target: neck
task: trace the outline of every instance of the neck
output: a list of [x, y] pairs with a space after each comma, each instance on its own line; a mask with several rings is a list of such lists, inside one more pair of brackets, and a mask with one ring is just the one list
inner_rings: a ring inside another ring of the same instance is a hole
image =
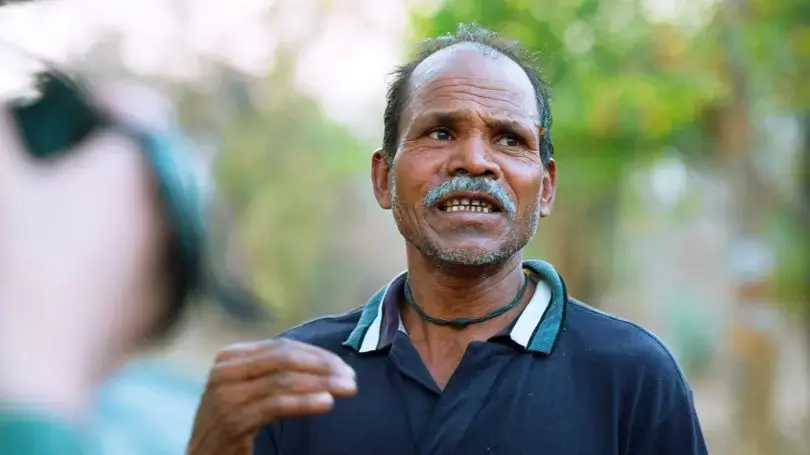
[[[522, 255], [518, 253], [503, 263], [487, 266], [476, 267], [436, 265], [428, 261], [420, 254], [408, 251], [408, 278], [413, 296], [421, 309], [430, 316], [441, 319], [474, 318], [483, 316], [509, 303], [516, 295], [523, 284]], [[515, 309], [484, 323], [473, 325], [461, 330], [445, 327], [434, 326], [420, 319], [409, 308], [403, 313], [403, 321], [410, 334], [423, 333], [427, 338], [431, 332], [440, 333], [466, 332], [491, 336], [505, 327], [511, 319], [510, 315], [522, 308], [532, 293], [528, 292], [523, 301]]]

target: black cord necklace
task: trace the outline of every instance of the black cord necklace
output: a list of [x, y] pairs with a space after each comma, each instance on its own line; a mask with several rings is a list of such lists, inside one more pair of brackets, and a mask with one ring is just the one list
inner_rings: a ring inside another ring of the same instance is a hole
[[404, 292], [405, 300], [421, 319], [429, 323], [442, 326], [446, 325], [457, 329], [461, 329], [471, 325], [481, 323], [501, 315], [513, 308], [522, 300], [528, 287], [529, 279], [524, 273], [524, 281], [522, 287], [512, 301], [505, 305], [483, 316], [475, 318], [459, 318], [448, 320], [433, 317], [424, 312], [414, 299], [409, 282], [406, 280], [404, 288]]

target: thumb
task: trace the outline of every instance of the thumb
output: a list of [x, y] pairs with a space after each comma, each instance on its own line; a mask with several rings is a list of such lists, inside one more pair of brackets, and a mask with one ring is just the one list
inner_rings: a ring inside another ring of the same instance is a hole
[[10, 188], [5, 185], [11, 185], [21, 177], [29, 164], [28, 154], [17, 131], [17, 126], [8, 104], [0, 104], [0, 189], [4, 190]]

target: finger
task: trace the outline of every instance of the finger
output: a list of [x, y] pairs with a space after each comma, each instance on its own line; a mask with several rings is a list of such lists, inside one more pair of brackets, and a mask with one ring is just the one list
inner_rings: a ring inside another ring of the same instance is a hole
[[272, 422], [282, 418], [319, 414], [330, 411], [334, 405], [334, 397], [330, 394], [326, 392], [320, 392], [311, 394], [297, 395], [280, 395], [271, 397], [258, 403], [255, 409], [248, 407], [245, 412], [255, 412], [259, 418], [264, 423]]
[[292, 371], [317, 375], [330, 376], [335, 375], [333, 365], [326, 356], [303, 351], [289, 350], [275, 350], [251, 356], [234, 359], [219, 363], [215, 367], [211, 378], [212, 382], [240, 382], [286, 371]]
[[247, 382], [228, 385], [220, 389], [219, 394], [223, 397], [228, 397], [228, 406], [240, 406], [248, 403], [262, 400], [275, 395], [303, 395], [322, 392], [327, 392], [336, 397], [346, 397], [354, 395], [357, 391], [356, 380], [340, 376], [327, 376], [296, 372], [283, 372], [258, 378]]
[[356, 379], [343, 376], [326, 376], [292, 372], [286, 372], [254, 380], [257, 394], [261, 393], [261, 386], [265, 391], [265, 395], [267, 390], [273, 390], [275, 395], [288, 394], [300, 395], [305, 394], [323, 392], [328, 392], [335, 397], [346, 397], [354, 395], [357, 391]]
[[8, 109], [8, 105], [0, 104], [0, 182], [9, 182], [19, 175], [27, 162], [26, 154], [26, 150], [18, 133], [16, 123]]
[[304, 395], [284, 395], [274, 396], [251, 404], [226, 415], [217, 428], [222, 435], [223, 439], [233, 441], [241, 439], [245, 435], [254, 433], [261, 428], [280, 419], [298, 416], [314, 415], [326, 413], [332, 409], [334, 404], [334, 399], [329, 393], [321, 392]]
[[250, 342], [245, 342], [233, 344], [221, 352], [222, 356], [233, 357], [238, 357], [255, 353], [259, 353], [284, 347], [288, 347], [302, 350], [318, 354], [326, 352], [331, 354], [332, 353], [319, 347], [288, 338], [273, 338]]
[[309, 344], [289, 339], [282, 339], [284, 338], [278, 340], [280, 349], [286, 349], [285, 346], [292, 349], [310, 352], [315, 355], [324, 356], [331, 366], [332, 371], [337, 375], [345, 376], [354, 378], [356, 375], [355, 371], [338, 355], [325, 349]]
[[287, 340], [273, 340], [275, 342], [264, 344], [262, 349], [257, 349], [255, 344], [241, 350], [238, 356], [232, 354], [234, 348], [229, 348], [228, 353], [218, 355], [218, 359], [224, 359], [217, 362], [212, 373], [212, 380], [225, 382], [234, 381], [242, 381], [282, 371], [295, 371], [305, 373], [353, 378], [356, 374], [342, 359], [333, 353], [313, 346]]
[[243, 409], [243, 417], [248, 425], [245, 429], [251, 431], [284, 418], [322, 414], [330, 411], [334, 405], [334, 397], [326, 391], [303, 395], [281, 395], [270, 397]]

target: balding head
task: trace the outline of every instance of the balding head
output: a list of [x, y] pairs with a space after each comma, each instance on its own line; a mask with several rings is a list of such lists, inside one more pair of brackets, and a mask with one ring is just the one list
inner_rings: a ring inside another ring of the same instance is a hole
[[[394, 74], [395, 77], [389, 88], [384, 120], [383, 156], [391, 163], [401, 140], [401, 117], [409, 103], [411, 92], [428, 78], [433, 76], [439, 65], [445, 68], [448, 63], [453, 63], [457, 71], [469, 70], [471, 65], [484, 63], [487, 67], [487, 74], [479, 72], [481, 76], [493, 76], [498, 72], [505, 74], [519, 68], [522, 75], [522, 83], [528, 82], [531, 87], [531, 92], [525, 94], [533, 103], [542, 137], [540, 147], [540, 154], [543, 162], [547, 162], [553, 154], [551, 135], [550, 89], [537, 70], [533, 56], [517, 42], [504, 41], [494, 32], [472, 25], [460, 24], [456, 33], [426, 40], [422, 42], [415, 58], [397, 69]], [[515, 74], [510, 76], [517, 86], [520, 78]], [[481, 57], [487, 57], [485, 61], [475, 59]]]
[[467, 109], [464, 115], [475, 113], [475, 107], [488, 110], [488, 115], [497, 115], [501, 120], [517, 123], [523, 122], [533, 130], [525, 133], [537, 136], [539, 149], [539, 131], [542, 126], [533, 85], [521, 66], [501, 53], [476, 43], [464, 42], [445, 48], [429, 56], [415, 68], [409, 80], [407, 101], [403, 107], [403, 112], [397, 133], [398, 137], [403, 137], [404, 129], [414, 118], [424, 114], [428, 100], [435, 106], [444, 106], [449, 110], [456, 108], [461, 102], [473, 100], [472, 109]]

